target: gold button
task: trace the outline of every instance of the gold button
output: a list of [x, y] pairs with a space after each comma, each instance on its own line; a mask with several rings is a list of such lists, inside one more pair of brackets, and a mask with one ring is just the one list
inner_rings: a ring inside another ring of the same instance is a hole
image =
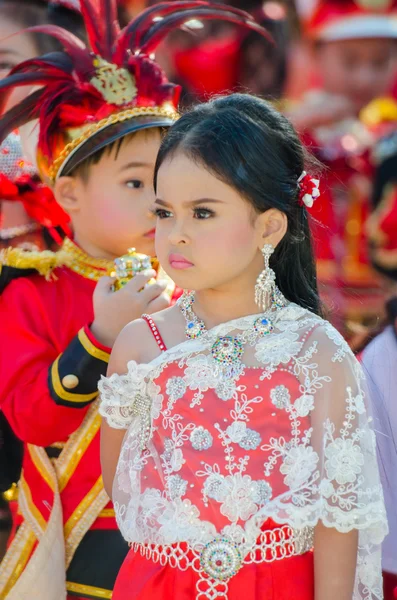
[[70, 374], [63, 377], [62, 382], [63, 387], [67, 389], [72, 389], [76, 388], [79, 384], [79, 380], [78, 377], [72, 374]]

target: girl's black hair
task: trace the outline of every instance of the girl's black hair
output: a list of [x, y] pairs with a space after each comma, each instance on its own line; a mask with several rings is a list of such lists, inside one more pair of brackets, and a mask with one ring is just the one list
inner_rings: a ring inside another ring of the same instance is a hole
[[290, 122], [269, 103], [253, 96], [242, 94], [231, 94], [194, 107], [177, 121], [163, 140], [156, 163], [154, 181], [156, 188], [158, 171], [162, 163], [179, 150], [208, 169], [218, 178], [238, 191], [260, 214], [271, 208], [278, 209], [287, 215], [288, 221], [287, 233], [274, 252], [271, 263], [276, 273], [278, 286], [287, 299], [318, 314], [321, 313], [312, 243], [307, 209], [299, 204], [298, 197], [299, 191], [298, 180], [305, 167], [306, 155], [298, 136]]

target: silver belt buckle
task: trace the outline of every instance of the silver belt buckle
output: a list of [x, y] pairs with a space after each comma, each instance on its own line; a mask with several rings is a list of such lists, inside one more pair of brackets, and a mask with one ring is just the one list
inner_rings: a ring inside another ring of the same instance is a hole
[[224, 581], [228, 580], [236, 574], [241, 568], [243, 562], [243, 558], [237, 544], [224, 537], [219, 537], [206, 544], [200, 554], [200, 564], [204, 572], [210, 577], [215, 580]]

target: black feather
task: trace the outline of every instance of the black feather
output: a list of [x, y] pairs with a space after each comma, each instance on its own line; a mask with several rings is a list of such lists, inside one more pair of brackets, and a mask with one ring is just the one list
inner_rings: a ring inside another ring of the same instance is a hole
[[32, 93], [19, 103], [4, 114], [0, 120], [0, 143], [2, 143], [7, 136], [14, 130], [17, 129], [27, 122], [38, 118], [40, 109], [40, 101], [45, 93], [45, 89], [40, 89]]

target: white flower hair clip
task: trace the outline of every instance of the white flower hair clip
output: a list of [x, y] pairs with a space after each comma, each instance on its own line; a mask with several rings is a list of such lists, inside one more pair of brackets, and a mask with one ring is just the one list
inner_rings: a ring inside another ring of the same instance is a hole
[[319, 187], [320, 183], [320, 180], [314, 178], [305, 171], [304, 170], [298, 180], [299, 190], [299, 202], [301, 206], [305, 206], [308, 208], [312, 208], [316, 199], [321, 195]]

